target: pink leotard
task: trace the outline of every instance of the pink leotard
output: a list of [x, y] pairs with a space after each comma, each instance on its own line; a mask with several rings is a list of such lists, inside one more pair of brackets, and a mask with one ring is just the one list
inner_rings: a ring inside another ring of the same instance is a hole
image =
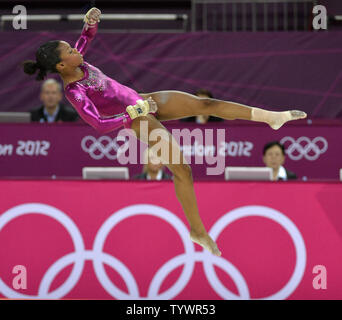
[[[80, 66], [84, 73], [84, 77], [77, 81], [69, 83], [65, 88], [65, 93], [66, 97], [74, 107], [82, 119], [96, 129], [99, 133], [106, 133], [112, 131], [121, 127], [130, 128], [132, 120], [126, 110], [127, 105], [135, 105], [137, 100], [143, 98], [139, 96], [137, 92], [130, 88], [121, 84], [107, 76], [94, 66], [84, 61]], [[84, 25], [80, 38], [76, 42], [75, 48], [84, 56], [88, 48], [97, 31], [98, 23], [94, 25]]]

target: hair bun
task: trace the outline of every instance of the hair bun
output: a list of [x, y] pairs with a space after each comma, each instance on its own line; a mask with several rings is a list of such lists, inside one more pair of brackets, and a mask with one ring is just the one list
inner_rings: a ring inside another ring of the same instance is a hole
[[31, 75], [34, 74], [39, 67], [38, 63], [32, 60], [26, 60], [28, 61], [24, 61], [23, 64], [24, 72]]

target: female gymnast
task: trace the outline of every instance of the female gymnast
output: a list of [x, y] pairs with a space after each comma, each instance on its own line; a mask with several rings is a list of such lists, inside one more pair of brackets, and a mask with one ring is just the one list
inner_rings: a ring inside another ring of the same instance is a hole
[[[59, 40], [46, 42], [37, 49], [36, 56], [36, 61], [28, 60], [23, 63], [25, 73], [32, 74], [39, 70], [36, 80], [43, 80], [47, 73], [58, 73], [63, 81], [66, 97], [84, 120], [98, 131], [104, 133], [123, 127], [132, 129], [136, 137], [151, 147], [157, 143], [162, 144], [169, 151], [167, 160], [158, 151], [158, 156], [173, 174], [173, 178], [176, 195], [182, 207], [190, 226], [190, 239], [219, 257], [221, 253], [216, 244], [206, 231], [199, 214], [193, 184], [192, 172], [191, 168], [184, 158], [179, 146], [168, 130], [159, 121], [171, 120], [200, 115], [210, 115], [230, 120], [242, 119], [267, 123], [272, 129], [277, 130], [287, 121], [306, 118], [306, 113], [298, 110], [275, 112], [231, 102], [208, 98], [202, 98], [179, 91], [161, 91], [144, 94], [140, 94], [103, 74], [99, 69], [84, 61], [83, 57], [96, 33], [101, 12], [96, 8], [91, 8], [85, 16], [83, 30], [73, 49], [67, 42]], [[154, 129], [163, 130], [168, 138], [157, 141], [150, 141], [148, 137]], [[177, 164], [168, 161], [174, 152], [182, 157]], [[147, 123], [148, 134], [142, 132], [141, 122]]]

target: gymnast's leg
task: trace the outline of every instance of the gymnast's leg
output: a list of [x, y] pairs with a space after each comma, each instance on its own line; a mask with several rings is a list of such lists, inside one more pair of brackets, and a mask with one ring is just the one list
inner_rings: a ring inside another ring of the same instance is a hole
[[[156, 155], [170, 170], [173, 174], [173, 180], [177, 197], [182, 206], [184, 212], [190, 225], [190, 239], [219, 257], [221, 254], [216, 244], [207, 233], [199, 215], [196, 198], [193, 186], [192, 172], [191, 168], [184, 157], [177, 142], [168, 130], [152, 115], [148, 114], [149, 115], [139, 117], [133, 120], [131, 126], [135, 133], [137, 138], [146, 143], [153, 149], [153, 146], [157, 150]], [[151, 131], [157, 135], [157, 141], [152, 141]], [[143, 129], [145, 124], [146, 131]], [[144, 125], [140, 123], [145, 122]], [[171, 160], [176, 159], [176, 161]]]
[[279, 129], [286, 121], [301, 119], [307, 116], [305, 112], [297, 110], [292, 110], [277, 112], [254, 107], [251, 107], [237, 103], [228, 101], [224, 101], [210, 98], [201, 98], [194, 95], [179, 91], [160, 91], [146, 94], [140, 94], [144, 99], [150, 96], [155, 100], [158, 106], [157, 114], [156, 118], [160, 121], [171, 120], [192, 116], [203, 115], [210, 115], [229, 120], [240, 119], [267, 123], [269, 125], [275, 130]]

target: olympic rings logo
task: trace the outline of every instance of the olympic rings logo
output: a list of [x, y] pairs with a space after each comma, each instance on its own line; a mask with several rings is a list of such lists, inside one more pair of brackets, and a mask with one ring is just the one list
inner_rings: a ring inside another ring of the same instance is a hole
[[[101, 136], [98, 140], [92, 136], [88, 135], [83, 138], [81, 142], [81, 146], [84, 152], [88, 152], [92, 159], [98, 160], [103, 158], [104, 156], [111, 160], [117, 159], [118, 153], [120, 147], [125, 151], [124, 145], [128, 143], [127, 139], [122, 146], [118, 145], [117, 141], [119, 137], [113, 139], [107, 136]], [[115, 152], [113, 155], [111, 152], [113, 149]], [[102, 143], [106, 140], [106, 144]], [[88, 143], [90, 140], [90, 146]], [[97, 155], [96, 152], [100, 152]], [[121, 136], [119, 142], [122, 138]]]
[[[328, 149], [328, 143], [326, 139], [320, 136], [313, 139], [312, 141], [307, 137], [302, 136], [296, 140], [288, 136], [281, 139], [280, 143], [285, 144], [288, 140], [292, 143], [286, 148], [286, 154], [293, 160], [299, 160], [304, 157], [308, 160], [312, 161], [315, 160]], [[322, 143], [322, 149], [317, 145], [318, 141]], [[303, 147], [301, 144], [302, 141], [306, 142], [306, 145]], [[294, 151], [298, 151], [298, 155], [294, 155]], [[309, 155], [311, 150], [315, 155]]]
[[[0, 277], [0, 293], [9, 298], [48, 299], [59, 299], [68, 294], [74, 287], [81, 277], [86, 260], [91, 260], [97, 278], [105, 290], [113, 297], [117, 299], [167, 300], [176, 297], [185, 287], [190, 280], [194, 270], [195, 262], [202, 262], [205, 274], [214, 291], [224, 299], [251, 299], [248, 286], [244, 278], [237, 268], [223, 257], [214, 256], [207, 251], [195, 251], [194, 244], [189, 238], [187, 229], [183, 222], [175, 215], [164, 208], [158, 206], [145, 204], [128, 206], [112, 214], [101, 227], [95, 237], [92, 250], [86, 250], [81, 234], [74, 222], [64, 213], [54, 207], [39, 203], [29, 203], [13, 207], [0, 216], [0, 232], [7, 223], [18, 217], [29, 214], [36, 213], [50, 217], [56, 220], [66, 228], [73, 242], [75, 251], [62, 257], [50, 266], [43, 277], [40, 283], [37, 296], [27, 295], [18, 292], [7, 286]], [[118, 224], [125, 219], [143, 214], [148, 214], [159, 218], [169, 223], [178, 233], [183, 243], [185, 252], [169, 260], [155, 273], [148, 290], [147, 297], [141, 297], [136, 280], [128, 268], [117, 258], [104, 252], [103, 247], [109, 233]], [[226, 226], [239, 219], [254, 216], [268, 218], [278, 223], [286, 230], [293, 241], [296, 253], [296, 263], [293, 273], [285, 286], [277, 292], [261, 299], [285, 299], [296, 289], [302, 279], [306, 264], [306, 248], [301, 234], [293, 222], [283, 214], [273, 209], [262, 206], [244, 206], [226, 213], [214, 224], [209, 233], [214, 242]], [[215, 273], [214, 265], [218, 266], [230, 276], [234, 282], [239, 294], [234, 294], [223, 285]], [[178, 280], [167, 290], [158, 295], [161, 285], [169, 273], [184, 264], [183, 270]], [[105, 271], [104, 263], [117, 271], [125, 282], [128, 292], [124, 292], [113, 284]], [[68, 279], [58, 288], [49, 293], [50, 287], [58, 273], [70, 264], [74, 265]]]

